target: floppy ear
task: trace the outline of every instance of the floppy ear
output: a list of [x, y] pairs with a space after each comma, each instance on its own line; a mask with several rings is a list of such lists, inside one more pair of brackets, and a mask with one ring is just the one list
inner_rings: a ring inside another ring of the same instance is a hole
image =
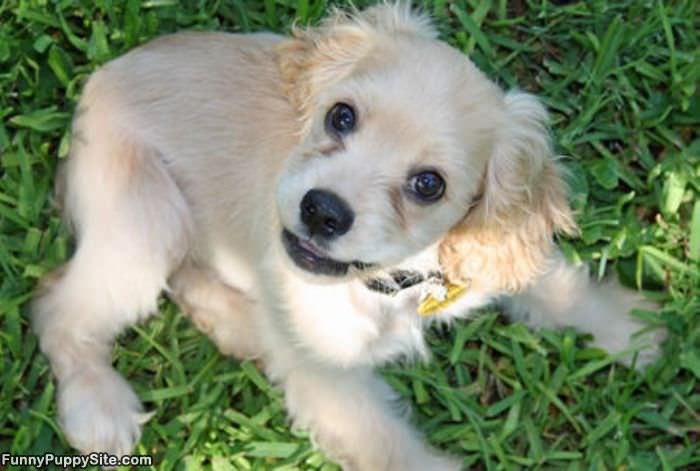
[[300, 113], [301, 119], [306, 122], [314, 108], [315, 99], [320, 90], [348, 76], [376, 45], [379, 36], [389, 37], [399, 34], [408, 34], [435, 38], [436, 33], [427, 17], [413, 12], [408, 1], [382, 3], [361, 11], [336, 9], [316, 28], [303, 29], [295, 28], [292, 33], [295, 38], [281, 42], [276, 50], [281, 79], [282, 90], [292, 104]]
[[447, 278], [487, 292], [514, 293], [520, 291], [533, 281], [546, 267], [547, 258], [554, 247], [553, 236], [558, 232], [573, 234], [577, 231], [567, 200], [567, 187], [562, 177], [562, 171], [556, 163], [551, 150], [546, 122], [546, 111], [534, 96], [515, 91], [505, 95], [505, 119], [497, 134], [495, 149], [487, 165], [483, 183], [483, 196], [463, 220], [446, 235], [439, 247], [440, 263]]
[[282, 91], [299, 114], [303, 122], [307, 121], [314, 107], [319, 91], [348, 76], [352, 71], [359, 60], [369, 52], [370, 41], [363, 31], [354, 29], [344, 29], [328, 34], [320, 30], [294, 30], [294, 39], [284, 41], [276, 48]]

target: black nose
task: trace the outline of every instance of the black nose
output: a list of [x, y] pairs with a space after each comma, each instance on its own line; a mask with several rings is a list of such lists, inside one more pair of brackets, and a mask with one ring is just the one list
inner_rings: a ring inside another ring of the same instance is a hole
[[353, 223], [354, 219], [354, 214], [346, 202], [337, 195], [327, 190], [313, 189], [306, 193], [301, 202], [300, 206], [302, 222], [307, 226], [311, 235], [317, 235], [326, 238], [343, 235], [349, 230]]

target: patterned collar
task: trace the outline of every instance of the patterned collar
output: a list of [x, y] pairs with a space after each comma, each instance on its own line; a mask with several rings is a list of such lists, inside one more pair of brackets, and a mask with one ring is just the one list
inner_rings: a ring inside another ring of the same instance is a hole
[[367, 288], [378, 293], [393, 296], [403, 290], [417, 285], [424, 282], [429, 282], [441, 284], [445, 281], [442, 272], [432, 270], [427, 272], [421, 272], [416, 270], [398, 269], [387, 273], [389, 275], [385, 277], [377, 277], [366, 280], [365, 284]]

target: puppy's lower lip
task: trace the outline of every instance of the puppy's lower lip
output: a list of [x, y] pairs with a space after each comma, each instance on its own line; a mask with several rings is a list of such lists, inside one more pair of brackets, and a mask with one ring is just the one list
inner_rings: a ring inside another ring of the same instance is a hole
[[338, 261], [330, 258], [311, 242], [301, 239], [286, 229], [282, 230], [282, 241], [288, 255], [297, 266], [312, 273], [334, 276], [338, 277], [346, 275], [351, 266], [357, 270], [364, 270], [374, 266], [373, 264], [365, 263], [359, 261], [347, 262]]
[[298, 237], [297, 242], [300, 247], [318, 257], [326, 257], [326, 255], [315, 245], [310, 241], [299, 238]]

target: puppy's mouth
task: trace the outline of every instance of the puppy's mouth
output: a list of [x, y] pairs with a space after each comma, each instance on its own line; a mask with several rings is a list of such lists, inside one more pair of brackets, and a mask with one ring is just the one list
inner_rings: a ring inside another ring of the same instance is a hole
[[368, 269], [375, 265], [358, 261], [344, 262], [327, 257], [323, 251], [311, 242], [306, 240], [301, 239], [286, 229], [282, 230], [282, 242], [288, 255], [299, 268], [314, 274], [338, 277], [346, 276], [351, 268], [360, 271]]

